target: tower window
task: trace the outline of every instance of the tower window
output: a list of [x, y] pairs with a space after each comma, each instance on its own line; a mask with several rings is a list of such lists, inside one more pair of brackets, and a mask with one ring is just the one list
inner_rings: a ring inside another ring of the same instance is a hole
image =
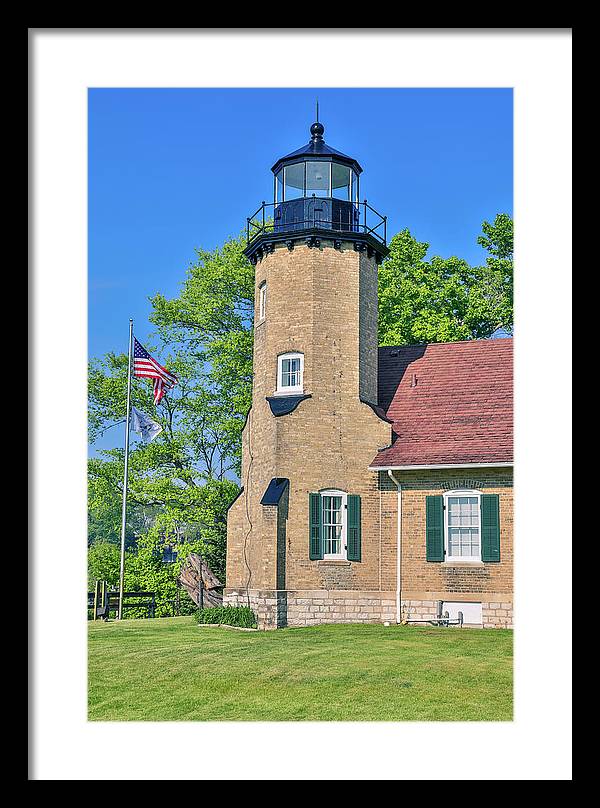
[[294, 394], [303, 392], [303, 376], [304, 356], [300, 353], [289, 353], [278, 356], [277, 394]]
[[266, 306], [267, 286], [265, 280], [259, 287], [259, 322], [265, 319], [266, 313]]

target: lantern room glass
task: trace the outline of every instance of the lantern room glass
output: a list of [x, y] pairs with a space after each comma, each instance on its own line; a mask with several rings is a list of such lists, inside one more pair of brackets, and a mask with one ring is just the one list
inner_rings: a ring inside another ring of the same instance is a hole
[[330, 190], [331, 178], [331, 163], [323, 161], [311, 161], [306, 163], [306, 185], [305, 196], [310, 197], [314, 196], [326, 198], [331, 196]]
[[274, 177], [274, 198], [275, 204], [302, 198], [331, 198], [348, 202], [358, 203], [359, 189], [359, 181], [357, 173], [347, 166], [333, 161], [324, 161], [309, 160], [288, 165], [279, 170]]
[[283, 200], [283, 168], [274, 176], [274, 199], [275, 205]]
[[301, 162], [295, 164], [289, 165], [284, 168], [284, 200], [291, 200], [304, 197], [305, 175], [305, 163]]
[[351, 171], [349, 167], [333, 163], [331, 173], [332, 186], [331, 195], [334, 198], [346, 201], [351, 201]]

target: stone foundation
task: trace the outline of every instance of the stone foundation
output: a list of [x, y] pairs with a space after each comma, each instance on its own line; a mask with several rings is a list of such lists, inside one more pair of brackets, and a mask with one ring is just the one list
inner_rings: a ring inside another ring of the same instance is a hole
[[[396, 621], [395, 595], [393, 592], [343, 590], [249, 590], [250, 606], [257, 615], [258, 627], [262, 629], [271, 629], [289, 626], [308, 626], [329, 623], [376, 623]], [[248, 606], [248, 596], [245, 589], [224, 589], [224, 605]]]
[[[513, 607], [511, 602], [503, 601], [480, 601], [482, 616], [481, 622], [471, 624], [487, 628], [513, 628]], [[411, 599], [402, 601], [402, 619], [425, 620], [436, 618], [437, 613], [437, 600], [417, 600]], [[446, 596], [448, 600], [456, 600], [455, 594], [450, 594]]]
[[225, 589], [223, 596], [223, 606], [232, 606], [250, 607], [257, 617], [257, 624], [259, 629], [273, 629], [287, 626], [286, 618], [287, 614], [287, 592], [274, 590], [249, 590], [248, 592], [244, 589]]
[[[249, 606], [257, 614], [258, 629], [269, 630], [288, 626], [292, 627], [339, 623], [396, 623], [396, 604], [394, 592], [342, 590], [251, 590], [247, 593], [245, 589], [225, 589], [223, 604], [233, 606]], [[512, 603], [500, 601], [481, 602], [482, 623], [472, 625], [481, 625], [486, 628], [512, 628]], [[402, 600], [402, 618], [425, 620], [434, 619], [437, 613], [437, 600]]]
[[483, 627], [488, 628], [513, 628], [513, 606], [512, 602], [500, 602], [491, 602], [483, 603]]

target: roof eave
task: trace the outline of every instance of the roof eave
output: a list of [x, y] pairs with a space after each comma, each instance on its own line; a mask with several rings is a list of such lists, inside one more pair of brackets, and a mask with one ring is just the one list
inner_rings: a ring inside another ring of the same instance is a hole
[[353, 169], [359, 176], [363, 171], [362, 167], [355, 159], [339, 153], [323, 153], [307, 151], [300, 151], [285, 156], [277, 160], [271, 168], [272, 173], [276, 174], [283, 166], [300, 162], [311, 160], [316, 161], [337, 162]]
[[477, 468], [502, 468], [513, 467], [515, 461], [492, 461], [490, 462], [460, 463], [434, 464], [412, 464], [398, 465], [396, 464], [369, 466], [367, 470], [374, 471], [398, 471], [448, 469]]

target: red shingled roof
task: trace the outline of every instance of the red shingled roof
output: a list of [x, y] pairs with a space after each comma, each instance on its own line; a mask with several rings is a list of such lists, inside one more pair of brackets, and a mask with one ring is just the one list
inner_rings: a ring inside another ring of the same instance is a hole
[[392, 445], [378, 453], [371, 465], [382, 467], [395, 466], [507, 462], [513, 459], [512, 400], [512, 338], [379, 348], [379, 403], [392, 423]]

